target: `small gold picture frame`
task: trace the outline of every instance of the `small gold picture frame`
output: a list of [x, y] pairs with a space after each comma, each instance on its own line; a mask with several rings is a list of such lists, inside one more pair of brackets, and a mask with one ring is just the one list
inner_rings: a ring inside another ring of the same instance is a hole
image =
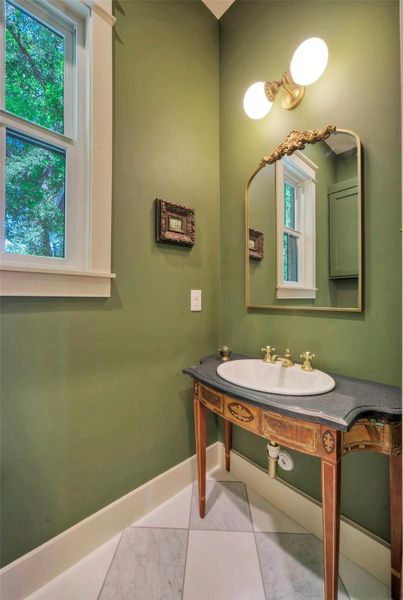
[[248, 245], [249, 249], [249, 259], [259, 261], [263, 259], [264, 249], [264, 234], [258, 230], [249, 229], [249, 241]]
[[155, 223], [156, 241], [159, 242], [187, 246], [193, 246], [195, 241], [195, 210], [168, 202], [157, 198], [155, 202], [156, 206], [155, 217]]

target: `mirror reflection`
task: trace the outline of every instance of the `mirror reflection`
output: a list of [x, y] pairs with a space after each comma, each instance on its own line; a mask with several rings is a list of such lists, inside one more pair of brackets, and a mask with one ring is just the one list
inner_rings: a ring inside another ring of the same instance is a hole
[[273, 163], [260, 167], [252, 177], [248, 185], [246, 197], [247, 209], [247, 307], [293, 308], [332, 310], [361, 310], [361, 155], [359, 138], [354, 133], [338, 129], [326, 139], [308, 144], [301, 150], [296, 150]]

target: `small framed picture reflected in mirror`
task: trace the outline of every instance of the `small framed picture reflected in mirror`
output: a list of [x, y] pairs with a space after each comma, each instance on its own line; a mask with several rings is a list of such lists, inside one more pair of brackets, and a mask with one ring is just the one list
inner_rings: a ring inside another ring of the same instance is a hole
[[259, 261], [263, 259], [264, 249], [264, 234], [258, 230], [249, 229], [249, 241], [248, 239], [249, 256], [250, 260], [254, 260]]

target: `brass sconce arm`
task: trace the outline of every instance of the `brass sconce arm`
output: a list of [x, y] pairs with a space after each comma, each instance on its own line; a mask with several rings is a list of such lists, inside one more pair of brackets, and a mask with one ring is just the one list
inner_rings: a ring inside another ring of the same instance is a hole
[[305, 87], [297, 84], [292, 80], [291, 74], [289, 68], [284, 73], [281, 80], [270, 81], [265, 83], [265, 92], [267, 97], [270, 102], [274, 102], [281, 87], [283, 87], [285, 93], [282, 102], [283, 108], [288, 109], [295, 108], [301, 101], [304, 95]]

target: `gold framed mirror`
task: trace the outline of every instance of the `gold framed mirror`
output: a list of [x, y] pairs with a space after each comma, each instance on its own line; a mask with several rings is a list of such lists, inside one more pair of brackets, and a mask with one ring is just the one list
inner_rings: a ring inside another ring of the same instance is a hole
[[245, 197], [246, 307], [282, 310], [310, 310], [359, 312], [363, 311], [362, 290], [362, 207], [362, 153], [360, 139], [356, 133], [329, 125], [321, 129], [309, 131], [293, 131], [270, 155], [263, 158], [247, 183]]

